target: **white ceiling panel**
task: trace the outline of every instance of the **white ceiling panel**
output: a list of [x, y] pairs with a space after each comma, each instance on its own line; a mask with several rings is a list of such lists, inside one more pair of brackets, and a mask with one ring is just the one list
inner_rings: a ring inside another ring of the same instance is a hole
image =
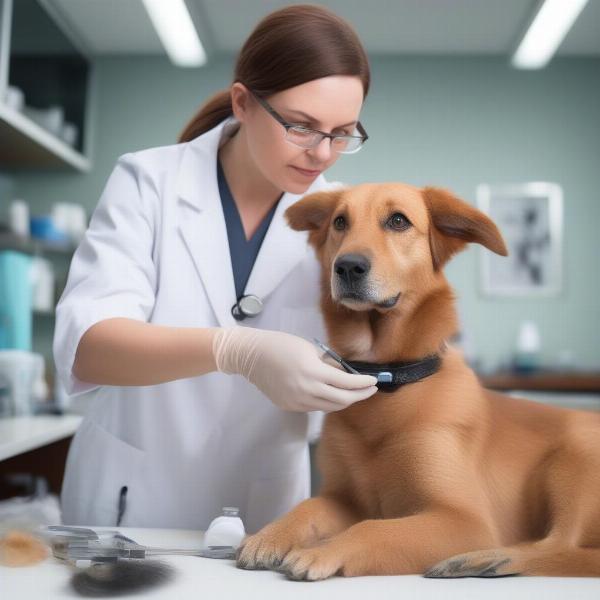
[[[441, 53], [484, 54], [502, 54], [513, 44], [524, 19], [528, 18], [532, 2], [528, 0], [373, 0], [369, 2], [362, 0], [330, 0], [322, 3], [349, 21], [357, 31], [368, 52], [381, 53], [437, 54]], [[291, 4], [282, 0], [267, 0], [259, 2], [241, 2], [234, 0], [196, 0], [204, 5], [220, 49], [233, 52], [261, 18], [273, 10]], [[235, 20], [230, 19], [235, 12]]]
[[566, 36], [557, 54], [562, 55], [600, 55], [600, 0], [590, 0]]
[[86, 44], [92, 54], [100, 55], [107, 54], [164, 54], [164, 50], [144, 7], [140, 0], [51, 0], [51, 3], [72, 26]]
[[[531, 18], [539, 0], [326, 0], [320, 3], [348, 20], [355, 27], [369, 54], [391, 54], [510, 55]], [[71, 24], [88, 46], [92, 54], [100, 55], [121, 54], [164, 54], [163, 49], [140, 0], [49, 0]], [[262, 17], [274, 10], [296, 3], [283, 0], [185, 0], [209, 56], [218, 53], [237, 53], [246, 38]], [[600, 56], [600, 0], [590, 1], [567, 36], [558, 53], [566, 55]]]

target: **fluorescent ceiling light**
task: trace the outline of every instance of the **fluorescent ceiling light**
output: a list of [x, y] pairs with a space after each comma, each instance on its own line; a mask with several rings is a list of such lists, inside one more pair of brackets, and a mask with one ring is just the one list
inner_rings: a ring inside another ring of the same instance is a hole
[[523, 38], [513, 57], [511, 62], [514, 67], [525, 69], [542, 68], [548, 63], [571, 27], [586, 4], [588, 0], [545, 0], [541, 6]]
[[157, 33], [164, 47], [172, 62], [177, 66], [188, 67], [201, 66], [206, 63], [206, 54], [192, 21], [184, 0], [142, 0]]

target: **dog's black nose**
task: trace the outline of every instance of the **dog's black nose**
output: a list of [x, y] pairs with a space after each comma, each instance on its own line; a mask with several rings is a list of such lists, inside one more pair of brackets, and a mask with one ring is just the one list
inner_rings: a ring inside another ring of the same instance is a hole
[[334, 268], [337, 275], [346, 283], [351, 284], [359, 281], [367, 275], [370, 269], [370, 261], [362, 255], [358, 254], [347, 254], [338, 258], [335, 262]]

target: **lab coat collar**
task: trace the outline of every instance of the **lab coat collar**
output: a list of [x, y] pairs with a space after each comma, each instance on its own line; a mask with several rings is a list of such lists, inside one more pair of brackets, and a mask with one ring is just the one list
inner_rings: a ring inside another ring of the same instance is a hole
[[[237, 301], [226, 226], [219, 193], [217, 177], [217, 153], [224, 127], [230, 125], [231, 121], [226, 119], [210, 130], [186, 144], [179, 169], [177, 182], [179, 199], [178, 228], [202, 281], [217, 319], [221, 327], [232, 326], [238, 323], [231, 314], [232, 305]], [[270, 310], [268, 296], [289, 273], [305, 256], [308, 250], [308, 233], [294, 231], [288, 226], [284, 216], [285, 210], [304, 195], [325, 188], [327, 182], [320, 174], [307, 191], [301, 195], [285, 192], [279, 201], [268, 229], [263, 240], [243, 294], [255, 294], [264, 301], [264, 310]], [[246, 323], [252, 327], [250, 318]]]

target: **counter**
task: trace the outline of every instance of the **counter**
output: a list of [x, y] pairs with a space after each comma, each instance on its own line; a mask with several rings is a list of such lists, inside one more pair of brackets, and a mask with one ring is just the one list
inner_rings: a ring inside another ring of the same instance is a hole
[[[160, 598], [164, 600], [180, 600], [218, 597], [228, 599], [292, 600], [296, 598], [315, 600], [364, 600], [368, 598], [384, 599], [455, 600], [522, 600], [536, 598], [547, 600], [597, 600], [600, 596], [600, 578], [504, 577], [490, 579], [478, 578], [466, 578], [446, 580], [428, 579], [419, 576], [335, 577], [319, 582], [299, 582], [286, 579], [284, 575], [273, 571], [249, 571], [236, 568], [234, 561], [189, 557], [164, 557], [177, 571], [173, 581], [153, 590], [121, 597]], [[23, 600], [63, 600], [67, 598], [81, 598], [69, 586], [70, 569], [53, 557], [37, 565], [23, 568], [0, 567], [0, 587], [2, 597]], [[149, 545], [195, 548], [201, 546], [203, 533], [198, 531], [155, 529], [120, 528], [124, 534], [141, 543]]]
[[65, 414], [67, 415], [41, 415], [17, 417], [0, 418], [0, 461], [4, 460], [68, 437], [74, 434], [82, 420], [80, 415]]

